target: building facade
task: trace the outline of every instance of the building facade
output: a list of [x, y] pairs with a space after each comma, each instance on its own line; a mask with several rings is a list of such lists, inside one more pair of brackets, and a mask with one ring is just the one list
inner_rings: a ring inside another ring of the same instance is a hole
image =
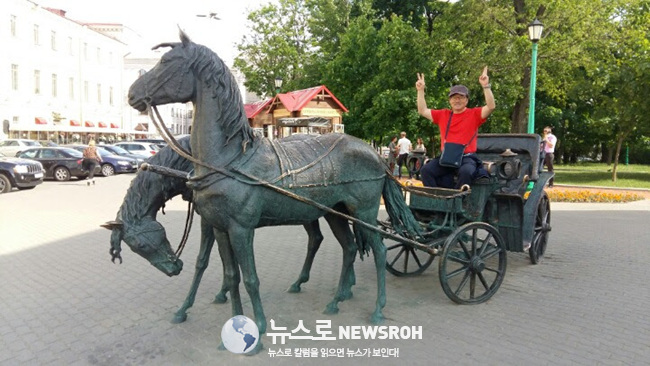
[[[90, 137], [107, 142], [157, 134], [148, 116], [140, 114], [127, 104], [126, 97], [129, 87], [134, 80], [157, 63], [163, 52], [144, 55], [134, 54], [133, 49], [150, 49], [137, 41], [139, 36], [123, 25], [112, 23], [83, 23], [67, 18], [64, 10], [44, 8], [29, 0], [5, 0], [0, 3], [0, 42], [8, 52], [0, 53], [0, 118], [3, 128], [0, 132], [0, 138], [17, 137], [41, 140], [51, 140], [59, 143], [86, 142]], [[189, 133], [192, 115], [191, 106], [183, 104], [163, 106], [159, 109], [172, 133]]]

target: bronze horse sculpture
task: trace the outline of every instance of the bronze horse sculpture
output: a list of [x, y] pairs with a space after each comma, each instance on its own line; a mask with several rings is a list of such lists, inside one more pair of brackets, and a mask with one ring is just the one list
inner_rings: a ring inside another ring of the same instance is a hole
[[[141, 169], [132, 181], [114, 221], [107, 222], [102, 226], [112, 231], [111, 246], [114, 259], [121, 259], [120, 244], [122, 240], [136, 253], [142, 256], [162, 272], [170, 276], [178, 274], [182, 268], [182, 262], [173, 251], [166, 236], [164, 228], [156, 219], [157, 212], [164, 207], [165, 202], [180, 194], [184, 200], [190, 200], [193, 192], [187, 187], [185, 179], [159, 174]], [[187, 311], [194, 303], [196, 294], [204, 272], [208, 266], [210, 255], [215, 239], [212, 227], [201, 219], [201, 238], [194, 276], [189, 292], [183, 304], [174, 315], [172, 322], [179, 323], [187, 320]], [[298, 278], [289, 288], [288, 292], [301, 292], [301, 285], [309, 280], [309, 273], [315, 256], [323, 240], [318, 221], [303, 225], [308, 235], [308, 250], [302, 270]], [[148, 159], [148, 164], [161, 166], [189, 173], [192, 168], [192, 163], [179, 155], [170, 147], [165, 147], [155, 155]], [[225, 280], [213, 303], [226, 303], [228, 290]], [[177, 140], [184, 149], [191, 151], [189, 136]]]
[[[252, 304], [255, 320], [261, 334], [266, 332], [266, 319], [261, 302], [253, 248], [254, 228], [266, 226], [305, 224], [324, 217], [345, 249], [342, 271], [337, 292], [326, 308], [327, 313], [338, 313], [338, 302], [345, 299], [345, 281], [349, 281], [356, 252], [367, 253], [372, 249], [377, 276], [377, 298], [371, 320], [375, 324], [384, 320], [386, 249], [377, 230], [371, 230], [366, 226], [375, 225], [382, 195], [392, 224], [416, 235], [419, 228], [402, 196], [400, 186], [390, 175], [382, 158], [365, 142], [345, 134], [328, 134], [301, 141], [270, 140], [255, 137], [246, 117], [236, 81], [223, 61], [207, 47], [194, 43], [181, 31], [181, 42], [162, 44], [156, 47], [171, 47], [156, 66], [136, 80], [129, 90], [129, 104], [140, 111], [159, 104], [192, 102], [195, 110], [191, 139], [194, 174], [188, 183], [192, 190], [197, 213], [213, 227], [218, 245], [223, 248], [227, 287], [231, 290], [233, 316], [243, 314], [239, 285], [239, 269]], [[351, 231], [346, 216], [356, 220]]]

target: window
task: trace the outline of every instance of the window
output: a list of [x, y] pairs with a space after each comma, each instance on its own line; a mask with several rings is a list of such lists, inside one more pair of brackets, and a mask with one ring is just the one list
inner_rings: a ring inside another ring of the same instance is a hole
[[87, 55], [88, 48], [88, 44], [85, 42], [84, 41], [83, 48], [83, 54], [84, 60], [87, 60], [88, 58], [88, 53]]
[[55, 51], [57, 50], [56, 39], [56, 33], [55, 31], [51, 31], [51, 49]]
[[109, 65], [112, 65], [113, 63], [113, 54], [114, 53], [110, 52], [108, 54], [108, 59]]
[[11, 36], [15, 37], [17, 36], [16, 29], [16, 16], [14, 15], [10, 15], [10, 28]]
[[99, 47], [97, 47], [96, 52], [96, 59], [98, 64], [101, 64], [101, 51]]
[[52, 74], [52, 97], [54, 97], [56, 98], [58, 94], [58, 81], [57, 74]]
[[17, 91], [18, 89], [18, 65], [14, 64], [11, 65], [12, 81], [12, 90]]
[[34, 31], [33, 29], [34, 35], [34, 45], [38, 45], [40, 44], [39, 35], [40, 31], [39, 30], [39, 26], [35, 24], [34, 27]]
[[34, 70], [34, 94], [40, 94], [40, 71], [38, 70]]
[[89, 100], [89, 85], [88, 81], [84, 81], [84, 99], [87, 103]]
[[97, 100], [98, 104], [101, 104], [102, 99], [101, 96], [101, 84], [97, 84]]
[[71, 77], [69, 79], [68, 85], [69, 83], [69, 97], [72, 101], [74, 98], [74, 79], [75, 78]]
[[113, 87], [109, 87], [109, 105], [112, 106], [114, 105], [113, 92]]
[[73, 42], [73, 41], [72, 37], [68, 37], [68, 49], [69, 55], [74, 55]]

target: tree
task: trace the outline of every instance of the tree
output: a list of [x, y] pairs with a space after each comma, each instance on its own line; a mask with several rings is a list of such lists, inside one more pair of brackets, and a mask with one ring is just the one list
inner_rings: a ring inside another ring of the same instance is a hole
[[275, 77], [282, 77], [287, 88], [291, 89], [303, 79], [305, 62], [312, 53], [307, 23], [308, 19], [308, 13], [304, 0], [279, 0], [279, 5], [268, 4], [250, 13], [248, 17], [251, 30], [242, 40], [238, 47], [240, 54], [235, 58], [234, 66], [243, 72], [246, 77], [245, 86], [251, 91], [261, 95], [271, 95], [275, 94], [274, 85]]
[[603, 103], [599, 105], [600, 114], [610, 114], [616, 141], [615, 150], [614, 165], [612, 171], [612, 180], [616, 182], [618, 163], [623, 142], [633, 134], [650, 135], [650, 124], [647, 119], [650, 114], [650, 105], [645, 98], [650, 85], [650, 0], [628, 0], [620, 3], [617, 14], [613, 21], [615, 26], [606, 45], [612, 56], [611, 62], [604, 65], [603, 70], [608, 77], [608, 82], [604, 91]]

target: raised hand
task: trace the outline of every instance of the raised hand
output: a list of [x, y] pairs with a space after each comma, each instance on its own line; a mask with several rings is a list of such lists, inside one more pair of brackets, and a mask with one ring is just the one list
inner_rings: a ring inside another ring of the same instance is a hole
[[418, 78], [415, 85], [417, 91], [422, 91], [425, 89], [425, 85], [424, 74], [417, 73], [417, 78]]
[[485, 66], [479, 78], [479, 83], [484, 87], [488, 86], [489, 85], [488, 66]]

